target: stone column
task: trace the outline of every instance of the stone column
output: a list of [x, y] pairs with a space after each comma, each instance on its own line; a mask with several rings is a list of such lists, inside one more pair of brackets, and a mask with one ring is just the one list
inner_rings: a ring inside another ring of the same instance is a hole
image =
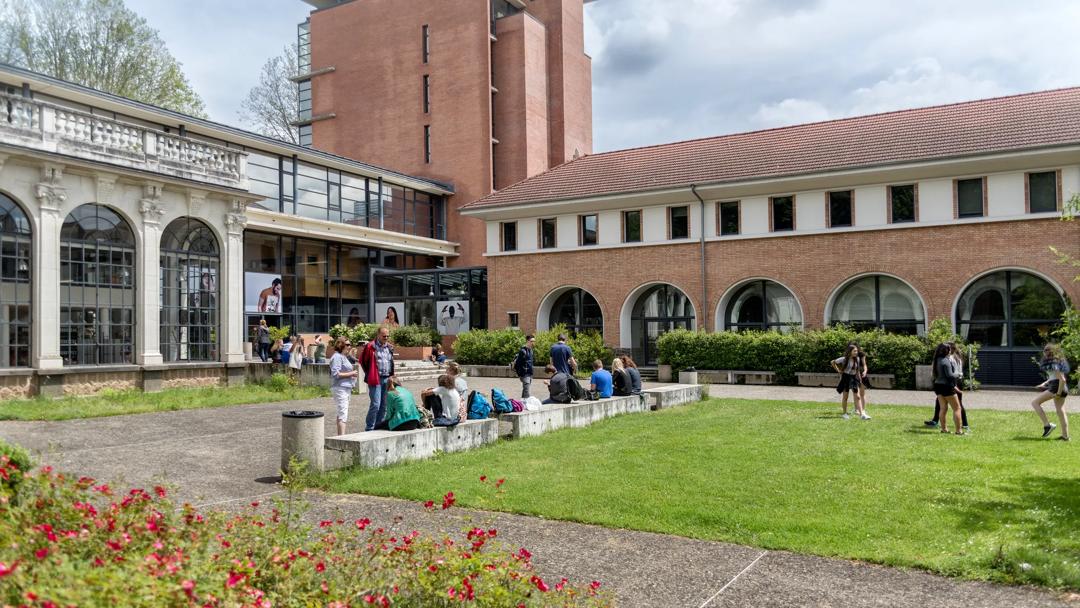
[[42, 181], [35, 186], [35, 193], [39, 207], [37, 230], [34, 235], [33, 262], [33, 304], [32, 347], [34, 367], [40, 370], [63, 368], [63, 362], [60, 352], [60, 236], [62, 221], [60, 208], [68, 196], [62, 185], [64, 166], [45, 162], [42, 166]]
[[223, 339], [221, 343], [223, 361], [227, 363], [241, 363], [245, 361], [243, 346], [245, 338], [244, 287], [243, 262], [244, 251], [243, 244], [243, 233], [248, 219], [244, 213], [245, 204], [242, 200], [234, 199], [231, 205], [231, 211], [225, 214], [225, 223], [227, 231], [226, 240], [222, 257], [223, 261], [224, 279], [219, 282], [220, 295], [222, 299], [219, 315]]
[[160, 255], [161, 219], [165, 211], [160, 201], [163, 185], [156, 182], [146, 182], [143, 187], [145, 196], [140, 202], [140, 209], [143, 220], [141, 249], [136, 288], [137, 306], [136, 341], [137, 363], [144, 365], [159, 365], [164, 362], [160, 349]]

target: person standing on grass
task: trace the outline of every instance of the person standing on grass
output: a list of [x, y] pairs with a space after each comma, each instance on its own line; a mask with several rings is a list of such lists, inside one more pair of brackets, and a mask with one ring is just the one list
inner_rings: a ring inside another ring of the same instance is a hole
[[622, 355], [619, 358], [621, 359], [625, 369], [631, 378], [631, 388], [632, 394], [642, 394], [642, 379], [636, 364], [629, 355]]
[[866, 351], [860, 347], [857, 347], [858, 351], [858, 375], [859, 379], [858, 400], [856, 406], [857, 412], [862, 420], [869, 420], [872, 418], [866, 413], [867, 399], [867, 393], [869, 386], [869, 378]]
[[550, 350], [550, 360], [557, 370], [568, 375], [572, 375], [577, 367], [577, 363], [574, 357], [571, 349], [567, 343], [567, 338], [565, 334], [559, 334], [557, 343], [553, 345]]
[[[530, 390], [534, 372], [533, 361], [533, 351], [535, 343], [534, 336], [530, 334], [525, 337], [526, 341], [524, 345], [518, 352], [513, 362], [513, 368], [522, 385], [522, 400], [527, 399], [530, 395]], [[554, 345], [552, 349], [554, 352]]]
[[858, 346], [854, 343], [849, 343], [843, 356], [832, 361], [831, 364], [834, 370], [842, 376], [835, 390], [842, 395], [842, 418], [846, 420], [850, 417], [848, 413], [848, 395], [850, 391], [856, 411], [859, 411], [859, 391], [860, 385], [859, 376], [860, 372], [858, 354]]
[[270, 346], [271, 342], [269, 329], [265, 319], [260, 319], [259, 324], [256, 329], [256, 339], [259, 357], [263, 363], [268, 362], [270, 355]]
[[368, 343], [360, 357], [360, 363], [365, 372], [365, 379], [368, 386], [369, 404], [365, 430], [372, 431], [385, 415], [386, 382], [394, 373], [393, 349], [389, 341], [389, 329], [385, 326], [381, 326], [378, 330], [376, 339]]
[[1040, 369], [1047, 379], [1036, 387], [1042, 391], [1031, 403], [1044, 425], [1042, 437], [1047, 438], [1058, 425], [1049, 422], [1041, 404], [1049, 400], [1053, 399], [1061, 429], [1060, 440], [1070, 441], [1067, 413], [1064, 408], [1068, 393], [1067, 376], [1070, 371], [1070, 367], [1059, 346], [1055, 344], [1046, 344], [1043, 350], [1043, 357], [1039, 365]]
[[942, 433], [948, 433], [947, 414], [952, 407], [955, 433], [963, 436], [962, 422], [959, 402], [955, 392], [958, 381], [962, 378], [962, 372], [951, 355], [951, 350], [948, 344], [942, 343], [936, 348], [932, 373], [934, 385], [934, 391], [937, 396], [939, 404], [939, 425]]
[[359, 370], [355, 369], [353, 363], [347, 355], [349, 348], [349, 342], [343, 335], [335, 341], [333, 354], [329, 363], [331, 378], [331, 395], [336, 408], [337, 435], [345, 435], [351, 395], [359, 374]]
[[[963, 404], [962, 375], [964, 366], [964, 362], [959, 346], [954, 342], [947, 342], [946, 344], [950, 349], [950, 357], [961, 373], [961, 379], [957, 384], [955, 391], [961, 412], [962, 424], [962, 428], [966, 433], [969, 429], [969, 424], [966, 409]], [[940, 413], [940, 403], [935, 399], [934, 419], [923, 422], [926, 426], [937, 427]]]

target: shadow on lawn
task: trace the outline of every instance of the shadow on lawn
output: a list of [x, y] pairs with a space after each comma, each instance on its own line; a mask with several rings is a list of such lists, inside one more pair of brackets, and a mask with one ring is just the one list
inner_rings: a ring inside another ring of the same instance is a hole
[[1080, 535], [1075, 531], [1080, 530], [1080, 479], [1032, 476], [995, 488], [1005, 499], [977, 501], [966, 500], [962, 494], [949, 497], [960, 516], [962, 529], [974, 533], [990, 534], [1002, 538], [988, 565], [1007, 582], [1028, 583], [1058, 588], [1080, 589]]

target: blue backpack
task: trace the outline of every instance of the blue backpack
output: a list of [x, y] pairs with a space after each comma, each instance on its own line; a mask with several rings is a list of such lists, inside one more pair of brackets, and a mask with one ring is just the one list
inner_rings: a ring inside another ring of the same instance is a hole
[[468, 407], [467, 418], [471, 420], [486, 419], [492, 414], [492, 407], [483, 394], [477, 391], [473, 391], [470, 395]]
[[501, 389], [493, 388], [491, 393], [492, 397], [491, 401], [494, 408], [497, 413], [509, 413], [514, 411], [513, 407], [510, 401], [506, 396]]

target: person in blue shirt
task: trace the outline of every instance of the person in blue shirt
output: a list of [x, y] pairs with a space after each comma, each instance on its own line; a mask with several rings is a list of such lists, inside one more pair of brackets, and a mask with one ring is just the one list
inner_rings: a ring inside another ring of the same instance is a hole
[[611, 373], [603, 368], [603, 362], [598, 359], [593, 362], [593, 371], [590, 381], [590, 390], [596, 392], [600, 398], [607, 398], [612, 396], [613, 392], [613, 381]]
[[577, 367], [577, 363], [573, 356], [572, 350], [566, 342], [567, 338], [565, 334], [559, 334], [557, 343], [553, 345], [550, 350], [550, 363], [555, 366], [557, 371], [571, 376]]

